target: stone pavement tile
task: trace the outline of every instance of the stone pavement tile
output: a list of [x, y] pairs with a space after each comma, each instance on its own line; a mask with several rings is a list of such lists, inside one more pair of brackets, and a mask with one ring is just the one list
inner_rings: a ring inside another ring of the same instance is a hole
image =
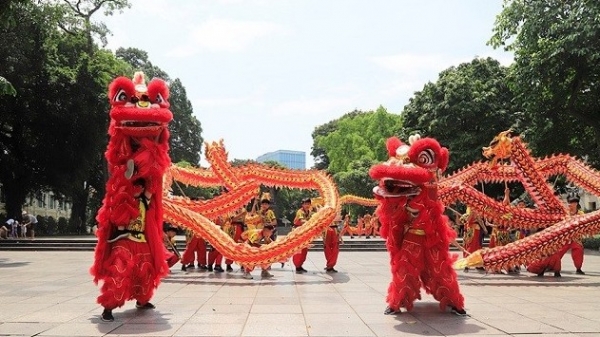
[[505, 333], [487, 325], [483, 322], [469, 317], [465, 317], [459, 319], [429, 322], [428, 320], [423, 322], [446, 336], [451, 335], [504, 335]]
[[355, 294], [351, 295], [345, 294], [341, 294], [347, 303], [353, 306], [356, 305], [366, 305], [364, 304], [373, 305], [379, 305], [386, 306], [385, 296], [381, 296], [380, 294], [370, 293], [372, 292], [368, 292], [363, 295]]
[[0, 336], [34, 336], [39, 334], [55, 326], [55, 324], [51, 323], [39, 323], [33, 324], [29, 322], [23, 323], [6, 322], [0, 325]]
[[276, 313], [266, 314], [249, 314], [248, 319], [243, 331], [243, 336], [285, 336], [289, 335], [298, 336], [308, 336], [308, 334], [303, 314], [280, 314]]
[[196, 323], [189, 322], [183, 325], [173, 336], [181, 337], [192, 336], [240, 336], [244, 328], [244, 323], [233, 323], [226, 321], [217, 321], [213, 322], [209, 322], [200, 324]]
[[[531, 303], [531, 302], [522, 298], [511, 296], [501, 295], [499, 296], [486, 296], [482, 298], [482, 300], [488, 303], [495, 304], [526, 304]], [[467, 297], [466, 301], [470, 300]]]
[[169, 337], [174, 335], [179, 328], [181, 328], [182, 324], [155, 324], [146, 323], [142, 324], [124, 324], [108, 333], [106, 336], [112, 336], [116, 335], [121, 336], [138, 336]]
[[497, 318], [485, 319], [484, 322], [491, 327], [509, 334], [528, 334], [551, 333], [562, 333], [569, 332], [552, 326], [526, 317], [522, 317], [519, 319], [503, 319]]
[[374, 332], [366, 325], [362, 322], [344, 323], [339, 324], [336, 320], [331, 322], [314, 322], [307, 324], [307, 328], [309, 336], [333, 336], [349, 336], [364, 337], [375, 336]]
[[404, 312], [400, 314], [392, 315], [384, 315], [382, 309], [377, 313], [358, 313], [359, 318], [364, 322], [369, 325], [374, 324], [388, 324], [392, 325], [402, 323], [410, 324], [414, 324], [419, 320], [411, 314]]
[[386, 337], [409, 336], [413, 335], [416, 336], [442, 336], [442, 334], [436, 330], [429, 326], [419, 321], [416, 321], [408, 323], [398, 322], [394, 324], [386, 323], [382, 323], [368, 324], [368, 326], [375, 335], [379, 337]]
[[358, 313], [378, 313], [382, 314], [386, 307], [386, 303], [384, 302], [380, 302], [382, 303], [374, 304], [360, 304], [352, 305], [352, 308]]
[[72, 299], [72, 296], [35, 296], [37, 297], [32, 297], [19, 301], [19, 303], [38, 304], [52, 304], [52, 305], [66, 302]]
[[600, 311], [598, 310], [573, 310], [575, 311], [570, 311], [570, 314], [583, 318], [600, 321]]
[[87, 311], [79, 311], [73, 310], [65, 311], [54, 311], [42, 310], [27, 314], [23, 315], [15, 318], [10, 321], [15, 322], [33, 322], [56, 323], [62, 323], [67, 322], [75, 318], [80, 316]]
[[572, 315], [564, 314], [560, 319], [552, 318], [543, 318], [539, 319], [539, 321], [563, 330], [568, 331], [574, 333], [596, 332], [600, 332], [600, 322], [587, 319], [579, 317]]
[[351, 313], [343, 313], [331, 312], [326, 314], [313, 314], [305, 313], [304, 318], [307, 324], [310, 325], [317, 322], [321, 322], [338, 325], [342, 324], [351, 324], [362, 321], [357, 314], [353, 312]]
[[330, 304], [325, 305], [321, 303], [315, 304], [311, 304], [301, 303], [302, 310], [305, 314], [310, 313], [319, 313], [324, 314], [333, 312], [334, 313], [351, 313], [355, 312], [355, 309], [346, 303], [342, 303]]
[[186, 322], [196, 313], [196, 309], [184, 311], [185, 310], [166, 310], [162, 309], [160, 310], [145, 310], [133, 316], [127, 320], [126, 324], [141, 324], [145, 323], [158, 324], [182, 324]]
[[246, 304], [250, 304], [254, 303], [255, 299], [254, 297], [218, 297], [214, 296], [209, 299], [202, 301], [196, 300], [195, 298], [191, 298], [186, 300], [187, 303], [196, 303], [197, 307], [203, 304], [210, 305], [228, 305], [239, 304], [237, 305]]
[[301, 314], [302, 312], [302, 307], [298, 304], [254, 304], [251, 309], [250, 313], [254, 314], [255, 313], [277, 313], [284, 314], [288, 313]]
[[283, 305], [299, 305], [301, 301], [299, 298], [294, 296], [295, 297], [257, 297], [255, 298], [253, 303], [256, 305], [274, 305], [278, 304]]
[[64, 323], [47, 330], [37, 336], [74, 336], [72, 337], [81, 336], [103, 336], [108, 333], [114, 330], [122, 325], [122, 323], [114, 322], [102, 322], [97, 324], [85, 323], [79, 323], [67, 322], [69, 323]]
[[192, 324], [215, 323], [215, 322], [220, 323], [226, 322], [228, 324], [245, 324], [248, 318], [248, 313], [197, 313], [191, 317], [186, 324], [188, 323]]
[[198, 309], [197, 313], [208, 313], [212, 312], [219, 313], [247, 313], [250, 311], [252, 304], [243, 304], [221, 305], [215, 305], [205, 304]]

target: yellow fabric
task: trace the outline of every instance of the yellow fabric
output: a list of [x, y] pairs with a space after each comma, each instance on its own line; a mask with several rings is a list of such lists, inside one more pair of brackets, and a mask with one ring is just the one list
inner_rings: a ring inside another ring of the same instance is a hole
[[297, 226], [302, 224], [298, 224], [300, 221], [305, 222], [309, 220], [312, 216], [314, 213], [310, 210], [307, 212], [305, 212], [301, 207], [297, 212], [293, 223]]
[[129, 233], [127, 238], [133, 241], [138, 242], [147, 242], [144, 234], [143, 233], [145, 230], [146, 208], [142, 200], [140, 198], [139, 205], [139, 216], [135, 219], [128, 225], [127, 229], [131, 231], [140, 232], [139, 234], [135, 234]]
[[265, 212], [261, 211], [260, 214], [262, 218], [262, 222], [263, 226], [269, 224], [271, 224], [276, 218], [275, 213], [270, 209], [269, 209]]

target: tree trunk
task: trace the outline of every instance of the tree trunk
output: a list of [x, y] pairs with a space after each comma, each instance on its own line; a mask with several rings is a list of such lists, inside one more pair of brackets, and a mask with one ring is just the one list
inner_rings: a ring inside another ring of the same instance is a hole
[[6, 202], [5, 206], [8, 218], [12, 218], [21, 221], [21, 215], [22, 207], [26, 200], [27, 190], [24, 185], [22, 177], [17, 177], [14, 179], [3, 179], [3, 189], [5, 192], [6, 198]]
[[[71, 225], [70, 227], [76, 230], [77, 234], [82, 234], [86, 233], [85, 227], [87, 218], [87, 204], [89, 193], [87, 185], [85, 189], [79, 188], [73, 192], [72, 197], [72, 208], [70, 217], [69, 221]], [[83, 186], [83, 182], [82, 184], [76, 186]]]

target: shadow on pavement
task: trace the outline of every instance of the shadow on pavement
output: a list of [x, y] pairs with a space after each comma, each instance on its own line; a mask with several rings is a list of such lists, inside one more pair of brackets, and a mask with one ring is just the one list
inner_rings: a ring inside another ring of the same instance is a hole
[[29, 262], [10, 262], [10, 260], [5, 258], [0, 258], [0, 268], [13, 268], [26, 266], [27, 265], [31, 263]]

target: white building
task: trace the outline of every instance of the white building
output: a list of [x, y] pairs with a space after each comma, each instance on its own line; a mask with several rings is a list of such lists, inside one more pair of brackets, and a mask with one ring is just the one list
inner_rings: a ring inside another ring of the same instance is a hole
[[[26, 202], [23, 206], [23, 210], [27, 211], [27, 212], [36, 216], [48, 217], [50, 216], [57, 220], [62, 217], [67, 219], [70, 218], [72, 206], [70, 202], [64, 201], [64, 198], [56, 198], [53, 192], [39, 192], [36, 197], [31, 195], [26, 198]], [[5, 204], [6, 197], [1, 184], [0, 186], [0, 214], [4, 214], [8, 216], [6, 213]]]

